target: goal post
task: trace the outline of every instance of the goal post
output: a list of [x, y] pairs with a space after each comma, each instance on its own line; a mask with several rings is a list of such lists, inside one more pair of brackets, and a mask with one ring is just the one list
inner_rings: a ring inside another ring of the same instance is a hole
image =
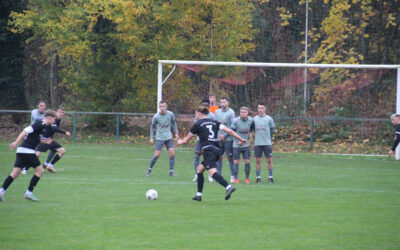
[[[396, 86], [396, 113], [400, 114], [400, 65], [369, 64], [319, 64], [297, 63], [277, 63], [255, 62], [236, 62], [214, 61], [198, 61], [176, 60], [158, 60], [158, 72], [157, 105], [157, 111], [158, 109], [158, 104], [163, 98], [163, 84], [171, 75], [175, 69], [175, 67], [168, 75], [165, 80], [163, 77], [163, 65], [186, 65], [209, 66], [228, 66], [251, 67], [278, 68], [316, 68], [331, 69], [335, 68], [342, 69], [397, 69]], [[395, 156], [396, 160], [400, 160], [400, 151], [399, 147], [397, 147]]]

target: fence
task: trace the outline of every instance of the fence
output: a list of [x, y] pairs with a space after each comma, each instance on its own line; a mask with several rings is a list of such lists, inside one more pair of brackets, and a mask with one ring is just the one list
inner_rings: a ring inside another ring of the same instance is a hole
[[[393, 128], [389, 119], [367, 118], [353, 118], [331, 117], [324, 118], [318, 117], [273, 117], [276, 124], [276, 132], [274, 135], [274, 143], [290, 146], [294, 146], [303, 150], [314, 150], [316, 142], [326, 146], [330, 144], [333, 145], [343, 146], [343, 152], [350, 152], [345, 146], [356, 147], [366, 146], [369, 150], [356, 148], [350, 151], [356, 153], [381, 153], [386, 152], [393, 140]], [[121, 136], [130, 137], [140, 137], [147, 138], [149, 134], [149, 128], [154, 114], [144, 113], [108, 112], [77, 112], [66, 112], [61, 127], [72, 132], [72, 138], [74, 142], [97, 135], [104, 137], [110, 138], [115, 136], [115, 140], [120, 140]], [[31, 111], [21, 110], [0, 110], [0, 117], [2, 121], [6, 121], [6, 123], [0, 124], [0, 130], [14, 129], [12, 131], [19, 133], [21, 128], [29, 124]], [[193, 123], [193, 115], [177, 115], [178, 128], [181, 136], [187, 133]], [[323, 151], [320, 146], [316, 150]]]

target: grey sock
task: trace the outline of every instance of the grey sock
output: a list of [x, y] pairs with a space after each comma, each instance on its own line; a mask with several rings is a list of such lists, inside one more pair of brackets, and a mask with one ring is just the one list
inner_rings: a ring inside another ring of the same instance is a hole
[[273, 174], [273, 169], [268, 169], [269, 176], [271, 176], [272, 178]]
[[235, 171], [234, 167], [233, 160], [229, 160], [228, 158], [229, 165], [231, 172], [231, 176], [235, 176]]
[[218, 160], [217, 163], [217, 171], [221, 176], [222, 174], [222, 167], [223, 163], [222, 165], [222, 160]]
[[233, 164], [233, 174], [232, 175], [237, 179], [238, 178], [239, 164]]
[[256, 175], [257, 177], [261, 176], [261, 170], [256, 170]]
[[174, 170], [175, 160], [175, 158], [174, 157], [170, 157], [169, 164], [170, 172]]
[[151, 171], [158, 158], [154, 156], [153, 156], [150, 162], [148, 170], [149, 169]]
[[200, 155], [199, 155], [195, 153], [194, 166], [194, 170], [197, 175], [197, 168], [200, 162]]
[[245, 164], [245, 171], [246, 179], [250, 178], [249, 177], [250, 171], [250, 162], [249, 164]]

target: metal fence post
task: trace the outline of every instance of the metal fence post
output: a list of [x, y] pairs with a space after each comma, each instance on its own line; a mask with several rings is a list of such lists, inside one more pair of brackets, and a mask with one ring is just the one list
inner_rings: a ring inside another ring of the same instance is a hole
[[77, 121], [77, 115], [74, 111], [73, 116], [73, 140], [75, 143], [76, 139], [76, 135]]
[[310, 134], [310, 150], [314, 149], [313, 148], [313, 142], [314, 126], [314, 119], [311, 118]]
[[116, 140], [119, 140], [120, 126], [120, 114], [117, 114], [116, 117]]

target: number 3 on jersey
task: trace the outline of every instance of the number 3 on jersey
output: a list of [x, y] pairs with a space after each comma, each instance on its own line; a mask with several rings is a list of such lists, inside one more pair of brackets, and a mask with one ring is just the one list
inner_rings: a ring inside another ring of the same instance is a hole
[[212, 129], [212, 125], [207, 125], [206, 127], [208, 128], [210, 133], [208, 137], [210, 138], [214, 138], [214, 131]]

